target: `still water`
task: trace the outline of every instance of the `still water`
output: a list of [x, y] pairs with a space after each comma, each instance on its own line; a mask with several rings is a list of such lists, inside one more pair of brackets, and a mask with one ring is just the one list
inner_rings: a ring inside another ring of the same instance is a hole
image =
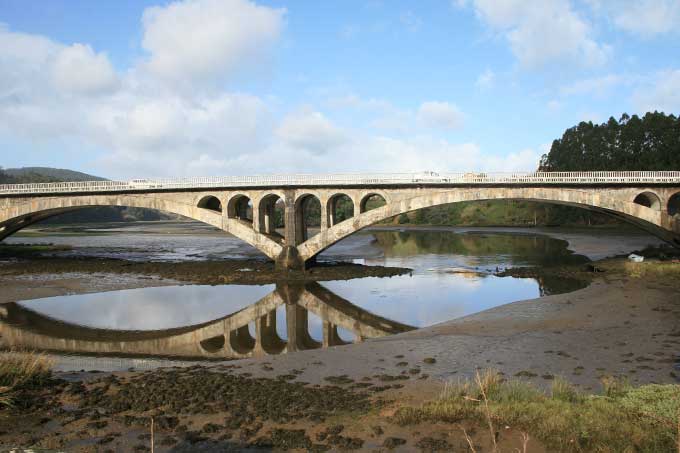
[[[516, 266], [545, 266], [588, 261], [567, 251], [566, 242], [539, 235], [491, 232], [471, 232], [385, 229], [365, 231], [344, 240], [320, 256], [321, 261], [350, 260], [372, 265], [409, 267], [414, 271], [409, 275], [387, 278], [367, 278], [292, 286], [284, 284], [268, 285], [171, 286], [56, 297], [0, 305], [0, 330], [5, 346], [27, 347], [75, 354], [199, 358], [231, 358], [331, 346], [405, 331], [468, 315], [509, 302], [578, 289], [578, 282], [492, 276], [496, 270]], [[37, 236], [14, 238], [15, 242], [47, 242], [72, 245], [72, 250], [58, 253], [64, 255], [117, 257], [132, 260], [179, 261], [213, 259], [252, 259], [257, 253], [237, 239], [208, 232], [194, 235], [180, 234], [175, 230], [164, 232], [112, 227], [93, 235], [86, 232], [73, 232], [68, 235]]]

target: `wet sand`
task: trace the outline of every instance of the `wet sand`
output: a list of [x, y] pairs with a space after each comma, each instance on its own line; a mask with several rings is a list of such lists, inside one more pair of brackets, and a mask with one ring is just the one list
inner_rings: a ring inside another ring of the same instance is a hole
[[[510, 303], [476, 314], [407, 333], [367, 341], [355, 345], [242, 361], [244, 368], [256, 375], [268, 375], [257, 366], [263, 361], [271, 362], [275, 372], [286, 372], [291, 369], [306, 368], [300, 379], [317, 384], [327, 375], [347, 375], [352, 378], [384, 373], [391, 374], [402, 372], [406, 368], [417, 367], [432, 380], [442, 382], [473, 376], [477, 369], [495, 368], [508, 377], [518, 376], [542, 385], [548, 384], [555, 376], [562, 376], [586, 390], [598, 390], [601, 376], [626, 376], [633, 384], [678, 382], [679, 371], [674, 367], [679, 363], [680, 325], [680, 264], [676, 264], [675, 279], [654, 275], [631, 277], [624, 268], [630, 265], [620, 260], [610, 260], [598, 264], [604, 272], [598, 273], [591, 285], [575, 292]], [[431, 356], [437, 363], [429, 364], [423, 361]], [[654, 266], [655, 262], [646, 262], [639, 267]]]

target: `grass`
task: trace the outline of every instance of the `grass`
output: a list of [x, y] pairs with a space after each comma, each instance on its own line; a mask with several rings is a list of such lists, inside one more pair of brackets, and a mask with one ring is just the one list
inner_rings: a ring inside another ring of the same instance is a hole
[[12, 406], [13, 405], [16, 392], [22, 389], [40, 385], [44, 383], [50, 376], [52, 363], [50, 359], [43, 355], [27, 352], [7, 351], [9, 352], [0, 352], [0, 408]]
[[447, 385], [439, 398], [418, 408], [402, 408], [394, 415], [394, 421], [401, 426], [424, 422], [454, 422], [473, 421], [493, 433], [494, 426], [509, 425], [541, 441], [549, 451], [579, 452], [661, 452], [678, 451], [678, 417], [680, 413], [680, 385], [647, 385], [633, 388], [625, 382], [609, 378], [603, 382], [603, 393], [599, 395], [583, 394], [562, 378], [555, 378], [549, 391], [545, 392], [526, 382], [517, 380], [504, 381], [494, 370], [477, 374], [475, 381], [460, 381]]

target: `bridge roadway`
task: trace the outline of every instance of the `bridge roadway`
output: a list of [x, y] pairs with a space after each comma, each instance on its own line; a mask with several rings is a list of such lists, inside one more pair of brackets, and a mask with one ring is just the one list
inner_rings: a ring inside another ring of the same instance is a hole
[[[274, 260], [280, 268], [299, 269], [321, 252], [345, 237], [382, 220], [420, 209], [457, 202], [505, 199], [534, 201], [573, 206], [603, 213], [633, 224], [680, 248], [680, 171], [603, 172], [470, 173], [433, 173], [298, 175], [188, 178], [178, 179], [140, 179], [128, 181], [104, 181], [8, 185], [0, 186], [0, 240], [30, 225], [53, 216], [79, 209], [97, 206], [123, 206], [155, 209], [177, 214], [212, 225], [249, 243]], [[320, 205], [319, 233], [312, 237], [304, 218], [316, 200]], [[351, 206], [352, 218], [341, 219], [338, 205]]]
[[[51, 318], [33, 311], [17, 303], [0, 304], [0, 346], [10, 349], [22, 349], [65, 352], [79, 354], [180, 357], [193, 358], [243, 358], [327, 347], [345, 344], [338, 334], [338, 326], [352, 333], [356, 341], [404, 332], [415, 328], [371, 313], [338, 296], [316, 282], [302, 285], [277, 284], [276, 289], [248, 307], [219, 319], [196, 325], [163, 330], [143, 331], [125, 331], [85, 327]], [[309, 313], [313, 314], [322, 322], [322, 338], [318, 342], [309, 333]], [[285, 307], [286, 341], [280, 338], [276, 330], [277, 307]]]

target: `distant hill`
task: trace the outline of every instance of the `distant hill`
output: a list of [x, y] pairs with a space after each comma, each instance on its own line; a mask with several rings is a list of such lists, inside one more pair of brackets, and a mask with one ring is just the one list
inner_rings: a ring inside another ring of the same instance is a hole
[[5, 174], [15, 179], [19, 183], [52, 182], [65, 182], [88, 181], [97, 181], [106, 180], [106, 178], [99, 177], [76, 171], [71, 170], [46, 167], [25, 167], [21, 168], [12, 168], [4, 169]]
[[[183, 219], [183, 217], [173, 214], [159, 211], [140, 208], [111, 206], [107, 207], [86, 208], [50, 218], [41, 223], [50, 224], [89, 223], [107, 222], [174, 220]], [[62, 182], [92, 181], [107, 180], [104, 178], [72, 170], [46, 167], [25, 167], [19, 168], [0, 169], [0, 184], [16, 184]]]

